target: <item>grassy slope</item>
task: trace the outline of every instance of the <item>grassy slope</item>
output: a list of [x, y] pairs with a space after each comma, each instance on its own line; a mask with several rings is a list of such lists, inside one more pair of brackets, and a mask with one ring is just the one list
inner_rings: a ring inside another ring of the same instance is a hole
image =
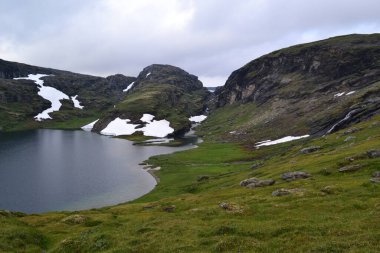
[[[353, 134], [357, 138], [350, 142], [344, 142], [345, 136], [340, 136], [341, 132], [314, 140], [302, 140], [248, 151], [235, 144], [227, 143], [218, 143], [207, 140], [199, 148], [183, 152], [151, 158], [148, 162], [163, 167], [159, 172], [161, 181], [157, 188], [149, 194], [131, 203], [95, 210], [74, 212], [88, 218], [83, 224], [68, 224], [61, 220], [74, 213], [59, 212], [19, 217], [6, 214], [0, 215], [0, 251], [8, 252], [39, 252], [38, 248], [43, 248], [50, 252], [94, 252], [98, 251], [113, 252], [379, 252], [380, 222], [380, 185], [368, 183], [373, 171], [380, 170], [380, 159], [359, 159], [353, 162], [364, 165], [363, 169], [352, 173], [342, 174], [337, 171], [339, 167], [350, 163], [344, 158], [365, 153], [368, 149], [380, 149], [380, 115], [358, 125], [362, 130]], [[272, 186], [250, 190], [239, 186], [239, 181], [252, 176], [277, 179], [277, 183]], [[280, 179], [281, 173], [300, 169], [313, 174], [312, 179], [302, 180], [287, 183]], [[304, 194], [279, 197], [271, 197], [272, 191], [281, 188], [297, 188], [303, 188]], [[320, 145], [322, 149], [312, 154], [302, 155], [298, 150], [311, 145]], [[234, 206], [234, 211], [227, 211], [219, 207], [220, 202], [227, 202]], [[249, 168], [256, 161], [262, 161], [265, 165], [255, 171]], [[170, 213], [163, 211], [162, 207], [176, 205], [176, 210]], [[331, 186], [330, 195], [320, 191], [326, 186]], [[208, 175], [210, 179], [198, 182], [200, 175]]]

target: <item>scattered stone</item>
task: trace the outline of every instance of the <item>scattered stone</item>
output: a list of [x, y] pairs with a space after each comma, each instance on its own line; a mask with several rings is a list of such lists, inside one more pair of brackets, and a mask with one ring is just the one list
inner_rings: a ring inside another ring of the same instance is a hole
[[319, 150], [322, 148], [319, 146], [309, 146], [311, 147], [304, 148], [300, 150], [300, 153], [304, 154], [308, 154]]
[[282, 188], [272, 192], [272, 196], [276, 196], [274, 197], [280, 196], [284, 196], [296, 193], [301, 193], [302, 196], [303, 194], [303, 190], [299, 188], [288, 189], [286, 188]]
[[254, 170], [255, 169], [257, 169], [261, 167], [262, 165], [263, 167], [263, 163], [262, 162], [258, 162], [258, 163], [253, 164], [250, 168]]
[[343, 135], [347, 135], [357, 132], [361, 130], [360, 128], [353, 127], [353, 128], [346, 130], [343, 134]]
[[282, 179], [286, 180], [287, 181], [291, 181], [299, 179], [305, 179], [311, 177], [311, 175], [309, 173], [297, 171], [295, 172], [289, 172], [285, 173], [282, 175]]
[[356, 164], [354, 165], [350, 165], [342, 167], [339, 170], [339, 172], [353, 172], [358, 170], [362, 168], [362, 165]]
[[380, 178], [378, 177], [374, 177], [376, 178], [372, 178], [371, 177], [370, 182], [375, 183], [380, 183]]
[[367, 151], [367, 154], [369, 158], [376, 158], [380, 157], [380, 150], [369, 150], [371, 151]]
[[262, 180], [255, 178], [251, 178], [244, 180], [240, 182], [240, 186], [246, 187], [252, 189], [252, 188], [261, 187], [272, 185], [275, 183], [275, 180], [272, 179]]
[[242, 213], [243, 211], [243, 210], [239, 205], [225, 202], [223, 202], [219, 204], [219, 208], [220, 207], [225, 210], [230, 212], [237, 213]]
[[203, 176], [198, 176], [197, 182], [198, 181], [199, 182], [209, 180], [210, 177], [206, 175], [201, 175]]
[[271, 179], [267, 179], [269, 180], [258, 180], [258, 181], [247, 185], [246, 187], [251, 189], [259, 187], [263, 187], [268, 186], [275, 184], [275, 180]]
[[353, 157], [346, 157], [345, 160], [351, 162], [355, 161], [355, 158]]
[[323, 169], [321, 169], [318, 173], [324, 176], [328, 176], [332, 174], [332, 173], [329, 169], [325, 168]]
[[256, 178], [248, 178], [250, 179], [246, 179], [240, 182], [240, 186], [244, 186], [242, 187], [249, 185], [249, 184], [257, 182], [259, 180]]
[[69, 224], [81, 224], [85, 223], [88, 219], [89, 218], [83, 215], [75, 214], [76, 215], [71, 215], [62, 219], [62, 222]]
[[162, 210], [166, 212], [174, 212], [176, 208], [176, 206], [174, 205], [169, 205], [171, 206], [166, 206], [162, 207]]
[[353, 140], [357, 138], [354, 136], [348, 136], [344, 141], [344, 142], [348, 142]]
[[377, 172], [374, 172], [372, 176], [376, 178], [379, 177], [380, 179], [380, 171], [375, 171]]
[[146, 210], [155, 208], [157, 205], [152, 204], [150, 205], [143, 206], [143, 209]]
[[322, 188], [321, 191], [322, 192], [326, 194], [333, 194], [337, 192], [338, 190], [338, 188], [334, 186], [326, 186]]

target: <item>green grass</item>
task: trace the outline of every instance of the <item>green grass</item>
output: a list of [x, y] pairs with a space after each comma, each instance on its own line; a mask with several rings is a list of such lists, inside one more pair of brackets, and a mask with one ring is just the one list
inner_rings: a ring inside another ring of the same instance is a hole
[[[370, 159], [363, 155], [367, 150], [380, 149], [380, 115], [357, 125], [361, 130], [353, 134], [357, 138], [351, 142], [344, 142], [345, 136], [341, 136], [342, 132], [315, 139], [307, 139], [250, 150], [232, 143], [204, 142], [196, 149], [151, 158], [148, 162], [163, 168], [157, 173], [161, 180], [158, 186], [150, 193], [132, 202], [104, 208], [77, 212], [56, 212], [38, 215], [16, 216], [0, 215], [1, 228], [0, 249], [5, 252], [40, 252], [42, 248], [49, 252], [367, 252], [379, 252], [380, 222], [380, 186], [369, 182], [372, 173], [380, 168], [380, 158]], [[249, 177], [270, 178], [277, 180], [275, 185], [261, 188], [249, 189], [240, 186], [238, 182]], [[313, 174], [311, 179], [286, 182], [281, 179], [281, 173], [298, 170]], [[357, 157], [353, 164], [362, 164], [364, 169], [351, 173], [338, 173], [339, 167], [349, 164], [345, 157]], [[274, 197], [270, 194], [278, 188], [300, 188], [304, 194]], [[73, 214], [78, 214], [87, 217], [86, 222], [79, 224], [66, 223], [61, 220]], [[311, 154], [300, 154], [299, 150], [312, 145], [319, 145], [323, 149]], [[229, 211], [218, 206], [222, 202], [228, 203], [235, 208]], [[263, 162], [263, 167], [253, 170], [249, 167], [256, 162]], [[164, 206], [176, 206], [173, 212], [162, 211]], [[320, 191], [329, 185], [329, 191]], [[209, 176], [204, 180], [198, 180], [202, 176]]]

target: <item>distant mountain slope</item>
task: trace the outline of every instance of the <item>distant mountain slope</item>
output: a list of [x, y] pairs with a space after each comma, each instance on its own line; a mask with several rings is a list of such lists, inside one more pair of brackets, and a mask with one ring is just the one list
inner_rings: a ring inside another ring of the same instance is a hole
[[[5, 130], [11, 130], [40, 127], [60, 127], [64, 128], [69, 127], [79, 128], [82, 124], [95, 117], [99, 117], [102, 112], [111, 107], [124, 96], [123, 91], [129, 83], [136, 79], [133, 77], [127, 77], [119, 74], [105, 78], [79, 74], [70, 72], [28, 65], [19, 63], [0, 60], [0, 129]], [[45, 74], [50, 76], [43, 77], [44, 85], [55, 88], [71, 97], [76, 95], [82, 106], [84, 106], [83, 110], [75, 108], [72, 100], [62, 100], [62, 108], [57, 112], [50, 113], [53, 119], [40, 122], [36, 122], [33, 117], [42, 111], [50, 107], [50, 102], [44, 99], [37, 94], [39, 90], [36, 84], [30, 80], [15, 80], [12, 78], [26, 77], [30, 74]]]
[[111, 122], [116, 118], [126, 119], [130, 119], [131, 123], [142, 124], [141, 117], [145, 114], [149, 114], [155, 116], [155, 120], [166, 120], [170, 122], [170, 126], [174, 129], [174, 134], [182, 133], [190, 128], [190, 124], [189, 117], [203, 113], [206, 109], [207, 98], [210, 93], [203, 86], [196, 76], [190, 74], [180, 68], [168, 65], [153, 64], [143, 69], [133, 83], [126, 92], [126, 96], [113, 108], [95, 124], [94, 131], [100, 132]]
[[335, 131], [354, 122], [363, 120], [378, 112], [380, 108], [380, 34], [371, 35], [354, 35], [342, 36], [306, 44], [299, 45], [279, 50], [254, 60], [232, 73], [224, 86], [215, 92], [217, 108], [202, 128], [202, 133], [211, 136], [216, 135], [233, 140], [245, 140], [253, 142], [282, 137], [289, 135], [302, 135], [306, 134], [321, 135]]

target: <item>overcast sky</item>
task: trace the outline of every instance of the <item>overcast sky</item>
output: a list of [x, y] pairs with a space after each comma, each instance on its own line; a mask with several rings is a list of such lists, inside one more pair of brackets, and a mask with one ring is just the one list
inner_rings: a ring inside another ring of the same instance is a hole
[[308, 42], [333, 36], [354, 33], [373, 33], [380, 32], [380, 0], [213, 0], [64, 0], [60, 1], [46, 0], [0, 0], [0, 58], [29, 64], [68, 70], [76, 72], [104, 76], [117, 73], [135, 76], [145, 67], [154, 63], [169, 64], [177, 66], [200, 77], [205, 86], [223, 85], [230, 73], [253, 59], [277, 49], [299, 43]]

